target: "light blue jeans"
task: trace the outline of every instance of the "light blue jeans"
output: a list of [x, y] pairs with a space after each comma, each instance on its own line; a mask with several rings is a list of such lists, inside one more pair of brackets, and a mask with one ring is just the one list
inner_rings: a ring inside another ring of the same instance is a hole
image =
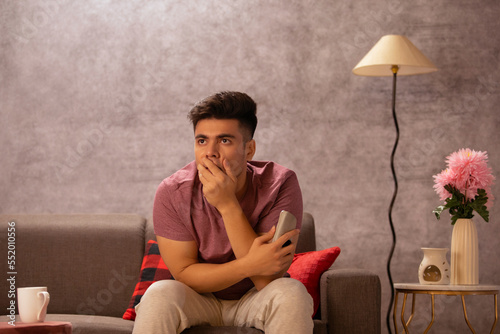
[[259, 292], [254, 288], [250, 290], [239, 300], [226, 300], [218, 299], [212, 294], [199, 294], [181, 282], [173, 280], [164, 280], [156, 282], [150, 286], [136, 308], [136, 318], [133, 333], [138, 334], [160, 333], [165, 334], [181, 333], [184, 329], [198, 325], [250, 327], [254, 327], [263, 331], [267, 334], [304, 334], [313, 333], [313, 301], [302, 283], [294, 279], [288, 278], [281, 278], [273, 281]]

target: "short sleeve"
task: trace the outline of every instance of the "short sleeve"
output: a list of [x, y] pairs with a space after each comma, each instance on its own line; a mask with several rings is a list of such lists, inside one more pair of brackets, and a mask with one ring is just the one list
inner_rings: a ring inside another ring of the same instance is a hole
[[[183, 201], [182, 191], [177, 187], [164, 180], [158, 187], [155, 197], [153, 209], [153, 215], [154, 231], [156, 235], [174, 240], [183, 241], [189, 241], [194, 240], [193, 234], [187, 223], [190, 222], [189, 215], [189, 202]], [[185, 206], [188, 205], [187, 212], [183, 206]], [[182, 217], [186, 215], [188, 217]]]

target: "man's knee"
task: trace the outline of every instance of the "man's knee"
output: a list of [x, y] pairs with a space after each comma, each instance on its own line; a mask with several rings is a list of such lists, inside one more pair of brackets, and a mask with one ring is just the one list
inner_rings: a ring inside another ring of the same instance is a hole
[[308, 294], [308, 293], [304, 285], [299, 281], [295, 279], [289, 278], [279, 278], [270, 283], [266, 288], [271, 288], [276, 294], [285, 293], [289, 293], [293, 292], [295, 294], [304, 295]]
[[182, 283], [178, 281], [172, 280], [162, 280], [154, 283], [147, 289], [145, 293], [141, 299], [141, 304], [147, 304], [151, 303], [159, 306], [161, 305], [164, 307], [168, 305], [184, 305], [186, 298], [186, 286]]
[[269, 284], [266, 288], [267, 290], [269, 288], [273, 298], [278, 302], [282, 302], [291, 306], [308, 308], [310, 306], [312, 309], [312, 298], [305, 287], [300, 281], [290, 278], [281, 278], [275, 280]]
[[[267, 289], [267, 307], [263, 308], [266, 332], [280, 332], [281, 328], [286, 328], [290, 324], [294, 324], [294, 333], [298, 331], [302, 333], [312, 333], [312, 328], [313, 302], [312, 298], [303, 284], [297, 280], [289, 278], [281, 278], [275, 280], [269, 284], [262, 290], [259, 293]], [[296, 327], [296, 321], [300, 323], [302, 327]]]
[[185, 285], [177, 281], [171, 280], [162, 280], [154, 283], [147, 289], [140, 302], [135, 308], [137, 316], [134, 327], [134, 333], [172, 333], [179, 332], [181, 321], [178, 310], [182, 309], [185, 299]]

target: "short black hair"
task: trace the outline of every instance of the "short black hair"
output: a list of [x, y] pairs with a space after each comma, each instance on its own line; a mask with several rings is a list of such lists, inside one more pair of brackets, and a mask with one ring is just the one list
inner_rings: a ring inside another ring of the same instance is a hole
[[239, 121], [240, 127], [248, 133], [249, 138], [244, 139], [249, 140], [253, 138], [257, 124], [256, 108], [256, 104], [252, 98], [245, 93], [230, 91], [223, 91], [214, 94], [197, 103], [189, 112], [188, 117], [192, 123], [194, 129], [200, 120], [213, 118], [218, 119], [235, 119]]

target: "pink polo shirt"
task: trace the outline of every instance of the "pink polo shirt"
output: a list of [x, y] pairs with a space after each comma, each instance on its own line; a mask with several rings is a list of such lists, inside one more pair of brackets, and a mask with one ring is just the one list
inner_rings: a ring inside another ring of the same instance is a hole
[[[153, 216], [155, 234], [169, 239], [181, 241], [197, 241], [199, 262], [207, 263], [225, 263], [235, 259], [222, 219], [216, 208], [207, 202], [202, 193], [202, 185], [198, 178], [198, 172], [194, 161], [161, 182], [157, 190], [154, 203]], [[240, 202], [242, 209], [255, 232], [259, 234], [269, 231], [277, 222], [281, 210], [287, 210], [294, 214], [297, 219], [297, 228], [301, 227], [303, 209], [301, 192], [296, 174], [291, 170], [272, 162], [251, 161], [247, 163], [247, 179], [249, 183], [246, 193]], [[254, 285], [248, 278], [224, 290], [214, 293], [218, 298], [227, 299], [238, 299]]]

